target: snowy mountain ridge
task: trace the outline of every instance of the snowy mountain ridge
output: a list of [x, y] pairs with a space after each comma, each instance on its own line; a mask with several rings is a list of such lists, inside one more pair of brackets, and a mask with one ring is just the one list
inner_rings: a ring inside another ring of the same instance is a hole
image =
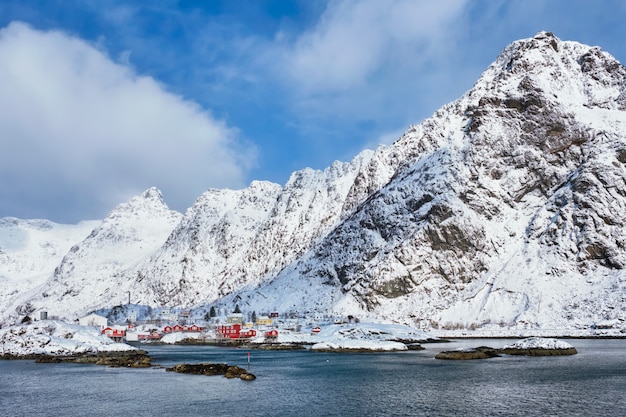
[[[457, 328], [583, 329], [603, 320], [621, 325], [626, 318], [626, 231], [622, 214], [626, 206], [626, 68], [599, 48], [561, 40], [546, 31], [533, 37], [511, 43], [464, 96], [445, 106], [419, 125], [413, 126], [393, 144], [359, 154], [350, 163], [337, 162], [322, 172], [309, 169], [295, 172], [285, 186], [257, 181], [244, 190], [208, 190], [182, 215], [168, 210], [155, 188], [115, 210], [82, 241], [73, 246], [46, 279], [19, 288], [0, 313], [2, 321], [16, 321], [23, 312], [43, 310], [65, 317], [124, 303], [191, 308], [215, 305], [263, 311], [289, 311], [349, 314], [397, 321], [426, 329]], [[12, 260], [15, 253], [0, 243], [0, 255]], [[7, 241], [5, 229], [0, 226], [0, 242]], [[0, 285], [16, 287], [14, 278]]]
[[[3, 246], [6, 258], [10, 260], [23, 256], [27, 258], [26, 265], [12, 276], [23, 275], [21, 280], [2, 284], [12, 289], [13, 293], [3, 305], [0, 317], [13, 322], [17, 316], [23, 316], [42, 309], [54, 316], [69, 318], [107, 304], [111, 293], [118, 293], [120, 283], [113, 277], [121, 271], [139, 262], [162, 245], [183, 215], [167, 208], [159, 190], [151, 188], [127, 203], [120, 204], [102, 221], [80, 223], [80, 235], [72, 235], [73, 239], [57, 242], [58, 237], [63, 239], [63, 234], [49, 236], [45, 242], [40, 237], [31, 235], [26, 238], [21, 253], [11, 249], [11, 245]], [[37, 259], [31, 256], [40, 246], [58, 246], [65, 243], [64, 249]], [[17, 233], [6, 227], [0, 227], [0, 235], [10, 242], [14, 241], [10, 236]], [[71, 227], [47, 222], [35, 221], [36, 224], [44, 224], [52, 230], [59, 229], [64, 230]], [[38, 278], [34, 283], [30, 271], [44, 264]], [[19, 227], [17, 232], [22, 232], [23, 227]]]

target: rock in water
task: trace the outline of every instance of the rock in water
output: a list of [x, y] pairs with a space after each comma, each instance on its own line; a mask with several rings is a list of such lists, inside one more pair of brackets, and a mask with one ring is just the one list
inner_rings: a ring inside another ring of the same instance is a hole
[[223, 375], [227, 378], [239, 378], [243, 380], [253, 380], [257, 378], [254, 375], [249, 373], [244, 369], [237, 366], [230, 366], [226, 364], [200, 363], [198, 364], [178, 364], [166, 369], [166, 371], [171, 372], [211, 376], [214, 375]]

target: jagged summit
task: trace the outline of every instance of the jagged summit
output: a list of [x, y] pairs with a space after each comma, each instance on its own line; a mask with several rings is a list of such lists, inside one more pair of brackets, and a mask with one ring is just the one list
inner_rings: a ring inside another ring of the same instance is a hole
[[[105, 219], [114, 219], [118, 217], [122, 217], [131, 213], [139, 214], [141, 212], [145, 210], [166, 213], [171, 212], [164, 200], [162, 193], [155, 187], [151, 187], [139, 195], [134, 197], [126, 203], [121, 203], [110, 212]], [[174, 211], [172, 215], [176, 215]]]
[[[436, 111], [433, 116], [408, 129], [394, 144], [358, 154], [351, 162], [337, 162], [323, 171], [306, 169], [293, 173], [285, 186], [259, 181], [242, 190], [208, 190], [182, 215], [169, 211], [156, 188], [116, 208], [88, 237], [70, 249], [49, 280], [32, 292], [29, 301], [37, 308], [71, 305], [68, 311], [81, 311], [125, 303], [130, 293], [133, 303], [192, 308], [210, 304], [264, 311], [299, 311], [377, 316], [427, 328], [448, 327], [452, 328], [499, 327], [556, 329], [586, 328], [600, 320], [625, 321], [626, 283], [626, 225], [622, 215], [626, 210], [626, 70], [618, 61], [598, 48], [561, 40], [547, 31], [519, 41], [507, 46], [465, 95]], [[25, 304], [25, 298], [13, 302], [10, 313]]]
[[[540, 32], [535, 37], [514, 42], [504, 49], [497, 59], [482, 75], [470, 93], [474, 95], [483, 94], [506, 99], [506, 95], [518, 93], [543, 92], [544, 98], [572, 105], [596, 106], [623, 110], [625, 97], [623, 80], [626, 74], [624, 67], [613, 57], [598, 47], [591, 47], [572, 41], [562, 41], [549, 32]], [[532, 101], [527, 103], [510, 103], [518, 106], [531, 105]]]
[[155, 187], [151, 187], [145, 191], [141, 194], [141, 198], [148, 200], [156, 200], [162, 202], [164, 202], [162, 193], [159, 189]]

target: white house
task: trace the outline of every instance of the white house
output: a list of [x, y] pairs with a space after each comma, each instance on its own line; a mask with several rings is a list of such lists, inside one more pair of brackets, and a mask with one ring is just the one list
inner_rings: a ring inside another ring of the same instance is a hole
[[106, 317], [101, 316], [93, 313], [79, 319], [79, 324], [83, 326], [91, 326], [99, 328], [101, 330], [108, 326], [108, 321]]
[[238, 323], [239, 324], [243, 324], [243, 314], [241, 313], [232, 313], [227, 316], [227, 323], [232, 324]]

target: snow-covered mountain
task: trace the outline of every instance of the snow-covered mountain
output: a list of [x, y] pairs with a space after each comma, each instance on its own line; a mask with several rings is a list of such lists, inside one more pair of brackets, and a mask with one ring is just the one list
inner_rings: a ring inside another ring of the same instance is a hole
[[[361, 153], [351, 163], [335, 163], [325, 171], [304, 170], [294, 173], [285, 186], [257, 181], [244, 190], [208, 190], [182, 216], [167, 209], [156, 189], [115, 209], [93, 233], [71, 249], [46, 280], [11, 301], [0, 317], [17, 319], [25, 305], [67, 315], [128, 302], [129, 294], [133, 303], [191, 308], [212, 303], [229, 307], [237, 303], [248, 309], [370, 315], [428, 328], [509, 327], [555, 329], [586, 328], [599, 321], [623, 322], [626, 318], [626, 234], [623, 215], [626, 204], [626, 68], [601, 49], [561, 40], [544, 31], [531, 38], [511, 43], [466, 94], [407, 132], [392, 145]], [[51, 266], [37, 266], [42, 274]]]
[[[127, 203], [119, 204], [103, 221], [82, 223], [74, 227], [58, 225], [47, 221], [16, 222], [14, 227], [0, 228], [0, 242], [5, 242], [0, 249], [8, 263], [15, 263], [23, 258], [36, 266], [22, 267], [13, 274], [6, 272], [13, 278], [16, 294], [0, 306], [0, 313], [5, 321], [15, 321], [18, 317], [39, 310], [47, 311], [50, 315], [73, 319], [79, 315], [103, 306], [110, 306], [127, 301], [130, 284], [119, 277], [120, 272], [135, 265], [161, 247], [182, 216], [180, 213], [168, 209], [158, 189], [152, 188]], [[46, 240], [34, 234], [25, 235], [28, 225], [36, 225], [52, 236]], [[46, 253], [38, 259], [31, 256], [40, 248], [52, 246], [59, 247], [53, 254]], [[15, 248], [16, 235], [23, 235], [23, 249]], [[19, 284], [15, 282], [15, 277], [18, 273], [23, 276]], [[8, 289], [13, 285], [7, 281], [3, 286]], [[66, 230], [76, 232], [70, 236]], [[4, 224], [9, 224], [6, 218]]]
[[596, 47], [561, 41], [552, 34], [544, 32], [509, 45], [466, 95], [436, 112], [433, 117], [414, 127], [390, 147], [379, 149], [369, 162], [378, 172], [390, 173], [369, 189], [367, 199], [313, 250], [262, 288], [237, 294], [232, 297], [252, 306], [260, 305], [278, 309], [313, 310], [330, 305], [342, 312], [363, 310], [387, 318], [431, 328], [474, 328], [484, 326], [507, 326], [556, 329], [586, 328], [600, 321], [624, 321], [626, 313], [625, 234], [623, 214], [626, 202], [626, 112], [626, 70], [612, 57]]
[[410, 318], [430, 326], [472, 327], [493, 323], [559, 328], [590, 325], [599, 318], [624, 318], [625, 294], [624, 276], [625, 242], [623, 211], [626, 204], [624, 154], [626, 147], [626, 71], [615, 59], [600, 50], [572, 42], [563, 42], [547, 32], [509, 45], [466, 95], [438, 111], [432, 118], [413, 129], [391, 147], [420, 149], [412, 158], [405, 159], [391, 181], [374, 194], [352, 216], [337, 227], [308, 259], [301, 261], [289, 279], [302, 275], [340, 287], [364, 308], [398, 320]]
[[334, 227], [351, 212], [343, 206], [351, 195], [355, 178], [368, 162], [372, 153], [368, 150], [349, 163], [337, 162], [324, 171], [304, 170], [294, 173], [284, 187], [268, 182], [254, 182], [245, 190], [210, 190], [199, 197], [161, 248], [137, 267], [125, 272], [125, 279], [135, 282], [134, 292], [145, 295], [137, 303], [191, 307], [214, 300], [247, 286], [260, 284], [273, 277], [316, 245]]

